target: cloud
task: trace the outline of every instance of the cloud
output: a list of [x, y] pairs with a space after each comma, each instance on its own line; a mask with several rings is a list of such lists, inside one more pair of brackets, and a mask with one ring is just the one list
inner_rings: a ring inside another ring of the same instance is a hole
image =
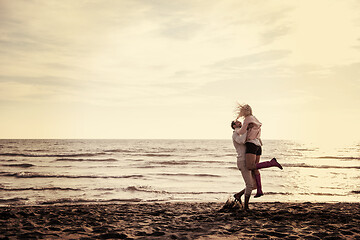
[[209, 68], [220, 67], [222, 68], [231, 67], [245, 68], [251, 66], [256, 66], [264, 64], [270, 64], [278, 61], [285, 58], [291, 54], [291, 52], [287, 50], [270, 50], [272, 51], [267, 51], [250, 54], [239, 57], [232, 58], [223, 60], [215, 63], [209, 66]]
[[273, 42], [280, 37], [287, 35], [292, 30], [290, 26], [282, 25], [284, 26], [279, 26], [269, 30], [265, 31], [261, 36], [261, 43], [265, 45]]
[[51, 86], [53, 87], [46, 87], [42, 85], [37, 85], [19, 82], [0, 82], [0, 101], [11, 102], [15, 102], [44, 101], [51, 101], [53, 97], [57, 95], [59, 92], [63, 91], [57, 87]]
[[169, 21], [163, 25], [161, 30], [160, 31], [163, 36], [176, 39], [184, 40], [188, 40], [194, 38], [196, 38], [199, 33], [203, 27], [201, 24], [197, 24], [190, 21], [187, 22], [183, 20], [174, 19], [170, 21]]

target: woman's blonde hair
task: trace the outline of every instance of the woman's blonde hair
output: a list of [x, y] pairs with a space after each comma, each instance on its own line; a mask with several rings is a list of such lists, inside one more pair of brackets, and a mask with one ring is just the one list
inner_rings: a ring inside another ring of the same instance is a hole
[[237, 119], [241, 117], [246, 117], [250, 115], [252, 115], [252, 107], [251, 109], [250, 105], [246, 104], [241, 104], [237, 103], [236, 111], [237, 117]]

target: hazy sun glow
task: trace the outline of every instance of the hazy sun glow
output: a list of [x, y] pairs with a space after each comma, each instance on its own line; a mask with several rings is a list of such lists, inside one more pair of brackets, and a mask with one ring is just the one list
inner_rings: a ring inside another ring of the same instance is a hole
[[83, 1], [30, 1], [24, 0], [14, 1], [0, 0], [0, 112], [0, 138], [230, 138], [231, 130], [228, 123], [234, 118], [235, 102], [248, 103], [253, 107], [254, 113], [263, 124], [263, 139], [300, 139], [329, 145], [346, 142], [359, 141], [360, 103], [360, 3], [354, 0], [336, 1], [240, 1], [236, 0], [158, 1], [133, 0]]

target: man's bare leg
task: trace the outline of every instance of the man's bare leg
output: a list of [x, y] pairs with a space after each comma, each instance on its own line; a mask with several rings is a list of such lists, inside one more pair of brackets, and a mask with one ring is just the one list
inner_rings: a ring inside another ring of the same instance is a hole
[[249, 209], [249, 205], [250, 195], [245, 195], [244, 208], [245, 211], [248, 211]]

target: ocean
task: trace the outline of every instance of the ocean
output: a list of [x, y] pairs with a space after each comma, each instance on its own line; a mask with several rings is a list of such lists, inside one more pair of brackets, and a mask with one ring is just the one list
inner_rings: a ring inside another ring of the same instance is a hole
[[[236, 168], [236, 154], [231, 140], [47, 140], [4, 140], [0, 141], [0, 205], [27, 205], [87, 203], [148, 202], [177, 201], [199, 201], [222, 202], [245, 187], [240, 171]], [[264, 140], [262, 161], [269, 160], [275, 156], [285, 169], [271, 168], [261, 170], [262, 181], [264, 196], [250, 201], [262, 202], [360, 202], [360, 143], [330, 151], [313, 145], [293, 141], [277, 140]]]

